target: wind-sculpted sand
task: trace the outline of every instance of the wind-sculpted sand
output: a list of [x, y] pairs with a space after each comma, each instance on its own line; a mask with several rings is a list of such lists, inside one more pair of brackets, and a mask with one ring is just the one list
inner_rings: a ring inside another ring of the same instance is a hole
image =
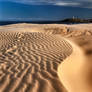
[[27, 24], [23, 23], [25, 24], [17, 24], [4, 26], [0, 26], [0, 92], [92, 92], [92, 41], [92, 24], [77, 24], [73, 25], [57, 24]]
[[72, 45], [73, 51], [71, 55], [69, 56], [71, 57], [66, 58], [61, 64], [60, 66], [59, 64], [58, 71], [58, 75], [61, 81], [64, 86], [68, 91], [69, 92], [92, 92], [92, 62], [89, 58], [89, 61], [84, 53], [83, 49], [82, 49], [72, 42], [71, 42], [67, 40], [67, 42], [68, 42]]
[[38, 33], [30, 32], [9, 32], [4, 31], [6, 32], [0, 32], [0, 92], [67, 92], [59, 80], [57, 73], [57, 69], [59, 64], [67, 57], [72, 53], [72, 46], [65, 40], [59, 35], [49, 35], [37, 32]]

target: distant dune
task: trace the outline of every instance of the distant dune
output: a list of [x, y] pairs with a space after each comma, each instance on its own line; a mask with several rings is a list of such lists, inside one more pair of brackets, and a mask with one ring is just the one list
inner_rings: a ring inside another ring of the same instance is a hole
[[74, 25], [56, 24], [28, 24], [25, 23], [21, 24], [15, 24], [3, 26], [0, 26], [0, 92], [91, 92], [92, 86], [92, 24], [78, 24]]

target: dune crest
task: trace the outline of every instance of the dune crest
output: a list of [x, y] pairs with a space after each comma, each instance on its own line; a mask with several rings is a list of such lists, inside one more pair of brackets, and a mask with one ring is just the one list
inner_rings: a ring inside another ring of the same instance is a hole
[[58, 75], [60, 79], [60, 80], [65, 87], [68, 91], [69, 92], [92, 92], [92, 83], [91, 85], [92, 81], [92, 78], [90, 78], [90, 83], [89, 80], [89, 76], [91, 75], [92, 76], [90, 73], [91, 73], [92, 69], [92, 66], [90, 66], [90, 62], [89, 64], [83, 50], [74, 43], [71, 41], [67, 40], [67, 42], [69, 42], [73, 48], [73, 50], [72, 54], [61, 63], [58, 68]]

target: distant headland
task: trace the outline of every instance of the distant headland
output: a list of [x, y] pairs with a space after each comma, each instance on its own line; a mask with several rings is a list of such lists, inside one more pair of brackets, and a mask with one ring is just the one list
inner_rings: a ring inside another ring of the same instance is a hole
[[18, 21], [13, 20], [9, 21], [0, 21], [0, 25], [7, 25], [12, 24], [23, 23], [27, 23], [40, 24], [75, 24], [79, 23], [77, 24], [82, 23], [92, 23], [92, 19], [83, 19], [77, 18], [73, 16], [74, 17], [65, 19], [58, 21], [60, 20], [56, 21], [20, 21], [16, 20]]

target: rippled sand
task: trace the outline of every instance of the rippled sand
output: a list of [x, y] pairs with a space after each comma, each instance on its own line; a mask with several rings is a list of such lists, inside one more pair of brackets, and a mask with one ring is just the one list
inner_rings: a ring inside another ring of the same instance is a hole
[[[0, 92], [69, 92], [91, 92], [92, 82], [92, 61], [91, 57], [92, 53], [92, 24], [88, 24], [70, 25], [53, 24], [49, 25], [27, 24], [13, 24], [15, 25], [1, 26], [0, 29]], [[75, 76], [76, 70], [77, 71], [76, 78]], [[82, 77], [84, 77], [83, 81]]]

